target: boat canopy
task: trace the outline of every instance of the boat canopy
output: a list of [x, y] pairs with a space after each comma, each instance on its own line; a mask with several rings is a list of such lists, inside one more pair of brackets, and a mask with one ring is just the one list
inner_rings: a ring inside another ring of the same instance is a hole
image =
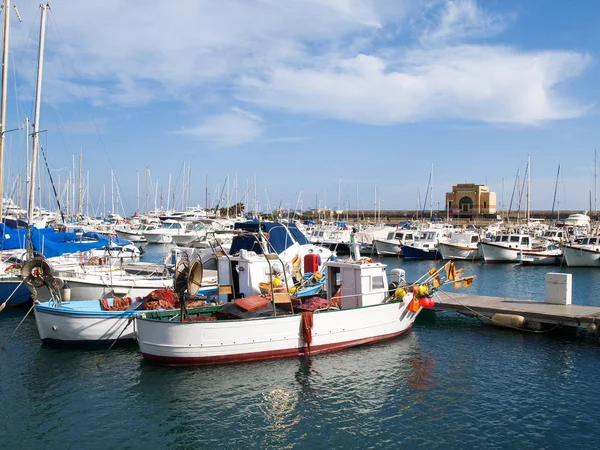
[[242, 249], [255, 252], [257, 254], [263, 254], [263, 249], [255, 236], [259, 231], [268, 236], [268, 240], [274, 252], [280, 254], [292, 245], [296, 241], [292, 236], [292, 231], [288, 230], [287, 226], [281, 223], [273, 222], [264, 222], [250, 221], [248, 222], [239, 222], [235, 224], [235, 230], [247, 231], [247, 234], [236, 235], [233, 239], [230, 251], [230, 254], [236, 254]]
[[121, 245], [131, 244], [130, 241], [118, 238], [112, 238], [104, 234], [91, 232], [85, 233], [57, 232], [52, 228], [39, 229], [32, 227], [31, 237], [33, 247], [37, 252], [41, 253], [48, 258], [58, 256], [67, 253], [83, 252], [95, 249], [100, 249], [114, 244]]
[[12, 227], [4, 223], [0, 223], [0, 230], [1, 234], [0, 239], [0, 250], [4, 250], [23, 249], [26, 247], [27, 237], [27, 227], [26, 223], [24, 228], [20, 227]]

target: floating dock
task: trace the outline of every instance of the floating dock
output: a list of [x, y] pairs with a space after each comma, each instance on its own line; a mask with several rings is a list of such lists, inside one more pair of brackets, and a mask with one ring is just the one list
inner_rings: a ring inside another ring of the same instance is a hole
[[558, 326], [583, 327], [591, 331], [596, 332], [600, 323], [600, 307], [576, 305], [571, 304], [567, 305], [553, 304], [539, 301], [523, 300], [499, 297], [440, 292], [433, 311], [441, 311], [456, 312], [471, 316], [482, 316], [497, 325], [530, 330], [542, 330]]

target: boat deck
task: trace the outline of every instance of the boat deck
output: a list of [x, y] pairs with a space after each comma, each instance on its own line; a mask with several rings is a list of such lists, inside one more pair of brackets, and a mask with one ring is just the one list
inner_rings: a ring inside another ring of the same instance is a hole
[[510, 314], [523, 316], [528, 323], [571, 326], [576, 327], [580, 326], [585, 327], [595, 324], [600, 324], [600, 307], [577, 305], [561, 305], [545, 303], [540, 301], [523, 300], [499, 297], [440, 292], [433, 310], [438, 311], [445, 311], [462, 313], [468, 315], [480, 314], [488, 318], [495, 314]]

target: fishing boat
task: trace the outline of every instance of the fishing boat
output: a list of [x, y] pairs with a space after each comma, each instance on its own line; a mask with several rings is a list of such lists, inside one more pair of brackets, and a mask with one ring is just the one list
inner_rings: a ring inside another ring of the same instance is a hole
[[518, 234], [500, 234], [496, 236], [493, 241], [482, 241], [480, 244], [480, 249], [482, 256], [486, 263], [505, 262], [519, 262], [519, 256], [521, 251], [531, 251], [533, 248], [530, 235]]
[[[52, 291], [52, 298], [45, 302], [37, 302], [34, 306], [34, 313], [39, 336], [42, 341], [48, 343], [75, 344], [101, 344], [112, 343], [116, 340], [128, 340], [136, 338], [132, 318], [137, 314], [154, 311], [180, 310], [180, 298], [169, 288], [155, 290], [143, 297], [117, 297], [75, 301], [67, 301], [61, 294], [60, 285], [53, 276], [51, 268], [43, 258], [35, 258], [23, 267], [23, 278], [28, 286], [40, 289], [44, 286]], [[193, 307], [192, 311], [214, 311], [210, 303], [215, 300], [217, 291], [214, 285], [204, 286], [198, 281], [203, 279], [201, 264], [197, 264], [184, 274], [185, 278], [191, 273], [190, 281], [194, 283], [193, 298], [187, 299], [188, 307]]]
[[418, 232], [413, 230], [398, 230], [389, 232], [386, 239], [374, 239], [373, 241], [376, 251], [379, 256], [403, 256], [402, 247], [415, 241], [418, 237]]
[[295, 302], [287, 292], [241, 298], [228, 302], [213, 313], [192, 315], [178, 321], [172, 312], [146, 313], [134, 317], [138, 343], [143, 357], [150, 362], [167, 365], [197, 365], [223, 363], [232, 363], [317, 354], [395, 338], [409, 331], [422, 308], [432, 306], [438, 271], [428, 273], [420, 286], [415, 285], [400, 287], [401, 277], [394, 281], [398, 287], [390, 291], [384, 265], [366, 258], [355, 261], [330, 261], [326, 263], [326, 298], [314, 297], [302, 303]]
[[479, 234], [475, 232], [453, 232], [448, 241], [440, 241], [438, 245], [438, 249], [443, 260], [472, 260], [479, 259], [479, 243], [480, 241]]
[[438, 245], [444, 234], [444, 229], [439, 229], [437, 230], [426, 230], [422, 232], [421, 237], [413, 242], [402, 245], [402, 253], [405, 259], [436, 259], [440, 257], [440, 254], [438, 250]]
[[564, 259], [568, 267], [600, 267], [600, 237], [596, 236], [588, 236], [581, 239], [572, 244], [565, 244], [563, 247]]

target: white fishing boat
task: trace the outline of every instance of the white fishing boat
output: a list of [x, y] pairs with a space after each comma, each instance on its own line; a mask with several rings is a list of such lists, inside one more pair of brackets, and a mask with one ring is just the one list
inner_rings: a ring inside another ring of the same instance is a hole
[[387, 239], [374, 239], [373, 241], [376, 251], [379, 256], [402, 256], [402, 246], [412, 243], [419, 237], [420, 233], [414, 230], [397, 230], [388, 233]]
[[564, 260], [568, 267], [600, 267], [600, 237], [596, 236], [588, 236], [572, 244], [567, 244], [563, 246]]
[[448, 241], [440, 241], [438, 245], [438, 249], [443, 260], [475, 260], [480, 258], [479, 249], [479, 243], [480, 241], [479, 234], [475, 232], [466, 232], [462, 233], [458, 232], [453, 232]]
[[[50, 266], [40, 258], [36, 258], [25, 266], [23, 275], [27, 285], [40, 289], [43, 285], [52, 287], [53, 298], [46, 302], [39, 302], [34, 305], [34, 313], [40, 338], [44, 342], [68, 344], [99, 344], [112, 343], [116, 340], [135, 339], [135, 330], [132, 317], [137, 314], [153, 311], [181, 310], [180, 299], [171, 288], [155, 290], [143, 297], [134, 298], [126, 297], [94, 299], [96, 300], [67, 301], [61, 296], [60, 286], [53, 277]], [[195, 281], [203, 279], [202, 268], [198, 263], [190, 269], [190, 281], [194, 286], [194, 298], [187, 300], [191, 307], [197, 306], [200, 311], [214, 311], [213, 307], [205, 305], [216, 298], [216, 286], [202, 286]]]
[[519, 262], [520, 252], [533, 250], [531, 239], [530, 235], [518, 234], [500, 234], [495, 237], [494, 241], [482, 241], [480, 244], [480, 251], [486, 263], [499, 262]]
[[[322, 299], [323, 309], [304, 310], [292, 304], [289, 293], [275, 294], [273, 301], [267, 295], [266, 302], [260, 303], [262, 297], [237, 300], [227, 304], [213, 314], [184, 321], [172, 320], [172, 315], [147, 313], [134, 317], [139, 347], [144, 358], [155, 363], [170, 365], [190, 365], [241, 362], [321, 353], [394, 338], [410, 330], [421, 308], [419, 301], [410, 293], [398, 298], [389, 294], [384, 264], [363, 260], [357, 261], [336, 261], [327, 263], [327, 299]], [[261, 306], [254, 310], [257, 300]]]

